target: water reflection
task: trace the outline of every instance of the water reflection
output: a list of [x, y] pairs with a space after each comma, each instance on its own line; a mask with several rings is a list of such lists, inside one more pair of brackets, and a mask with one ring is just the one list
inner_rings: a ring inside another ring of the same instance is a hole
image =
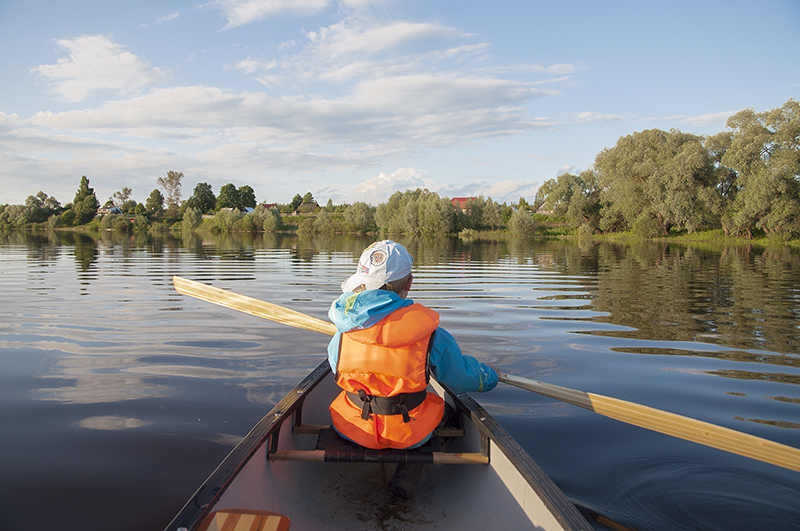
[[[204, 454], [212, 470], [221, 457], [208, 458], [200, 441], [230, 447], [324, 357], [327, 337], [266, 322], [175, 293], [170, 281], [175, 274], [283, 305], [322, 319], [372, 236], [172, 233], [132, 235], [16, 232], [0, 235], [4, 303], [0, 323], [0, 411], [10, 422], [2, 442], [10, 460], [41, 444], [35, 459], [63, 463], [71, 458], [57, 442], [48, 446], [42, 432], [95, 450], [111, 435], [160, 473], [175, 476], [180, 459], [193, 471]], [[800, 405], [800, 252], [795, 248], [510, 239], [400, 238], [416, 258], [413, 298], [436, 309], [465, 352], [516, 374], [650, 405], [800, 447], [797, 419]], [[747, 523], [773, 499], [798, 499], [797, 481], [778, 469], [701, 449], [603, 419], [571, 406], [503, 386], [479, 398], [568, 493], [643, 529], [692, 528], [705, 507], [714, 506], [714, 529], [743, 529], [726, 511]], [[139, 502], [149, 495], [134, 490], [153, 481], [139, 470], [126, 470], [124, 497]], [[794, 507], [781, 500], [770, 507], [776, 522], [794, 521]], [[80, 467], [87, 478], [107, 480], [102, 464], [84, 461]], [[198, 484], [193, 483], [171, 501], [173, 514]], [[179, 447], [168, 466], [162, 462], [165, 446]], [[60, 480], [73, 482], [74, 469]], [[752, 494], [752, 483], [766, 490]]]

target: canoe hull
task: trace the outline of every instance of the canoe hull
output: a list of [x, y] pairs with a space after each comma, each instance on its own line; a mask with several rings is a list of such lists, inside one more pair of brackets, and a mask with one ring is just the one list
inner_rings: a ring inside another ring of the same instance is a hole
[[166, 530], [173, 531], [183, 528], [192, 530], [207, 513], [213, 510], [245, 508], [278, 512], [290, 517], [292, 529], [361, 530], [387, 529], [503, 529], [588, 530], [591, 526], [523, 449], [468, 395], [454, 396], [438, 385], [433, 386], [466, 417], [463, 437], [453, 438], [445, 447], [448, 452], [488, 452], [491, 464], [432, 464], [424, 466], [412, 500], [401, 500], [390, 495], [386, 488], [396, 465], [389, 463], [336, 463], [269, 460], [267, 455], [276, 442], [281, 451], [314, 449], [316, 435], [293, 433], [293, 423], [289, 418], [302, 411], [302, 425], [330, 425], [328, 406], [338, 390], [325, 361], [269, 413], [232, 452], [193, 497]]

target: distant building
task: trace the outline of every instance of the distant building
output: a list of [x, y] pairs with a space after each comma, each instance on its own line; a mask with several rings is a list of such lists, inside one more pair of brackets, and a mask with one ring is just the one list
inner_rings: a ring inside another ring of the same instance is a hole
[[451, 199], [451, 203], [455, 209], [459, 209], [466, 214], [466, 205], [467, 201], [476, 199], [476, 197], [455, 197]]
[[263, 203], [261, 206], [268, 210], [272, 208], [278, 208], [278, 204], [276, 203]]
[[114, 206], [110, 206], [112, 207], [103, 207], [98, 209], [97, 213], [98, 215], [115, 214], [119, 214], [121, 215], [123, 213], [120, 207]]

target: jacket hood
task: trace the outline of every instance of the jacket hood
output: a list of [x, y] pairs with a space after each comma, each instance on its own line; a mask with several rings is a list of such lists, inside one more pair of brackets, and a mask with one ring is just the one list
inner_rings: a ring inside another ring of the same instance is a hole
[[332, 303], [328, 313], [329, 318], [336, 326], [338, 331], [342, 333], [354, 330], [369, 328], [396, 310], [413, 304], [413, 300], [403, 299], [393, 292], [382, 290], [368, 290], [357, 293], [344, 293]]

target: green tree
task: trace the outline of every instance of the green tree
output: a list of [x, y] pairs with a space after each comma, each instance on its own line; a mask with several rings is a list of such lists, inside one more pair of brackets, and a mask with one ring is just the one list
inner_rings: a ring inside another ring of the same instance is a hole
[[244, 213], [236, 208], [231, 210], [219, 211], [215, 216], [213, 221], [212, 228], [215, 233], [228, 233], [232, 231], [235, 223], [244, 218]]
[[164, 212], [164, 197], [156, 187], [151, 193], [146, 201], [145, 206], [147, 213], [155, 217], [160, 217]]
[[193, 230], [197, 228], [202, 222], [202, 213], [199, 209], [188, 207], [185, 211], [182, 220], [182, 228], [185, 230]]
[[82, 176], [80, 184], [73, 201], [74, 221], [75, 226], [85, 224], [92, 220], [97, 213], [100, 205], [93, 189], [89, 187], [89, 178]]
[[302, 203], [315, 203], [315, 200], [311, 192], [307, 192], [303, 197], [302, 199]]
[[208, 183], [202, 182], [196, 185], [191, 196], [187, 199], [186, 203], [187, 209], [191, 208], [199, 210], [201, 214], [205, 214], [213, 212], [216, 205], [217, 199], [211, 187]]
[[299, 225], [296, 232], [299, 234], [310, 234], [314, 232], [314, 220], [310, 217], [303, 220]]
[[303, 201], [303, 197], [299, 195], [301, 194], [296, 194], [288, 206], [289, 206], [289, 212], [293, 212], [296, 211], [299, 206]]
[[237, 209], [240, 201], [239, 198], [239, 192], [234, 184], [229, 183], [222, 186], [218, 195], [215, 209], [219, 211], [224, 208], [230, 208]]
[[567, 173], [561, 175], [556, 178], [545, 181], [537, 192], [537, 197], [543, 198], [544, 202], [543, 206], [553, 211], [554, 216], [564, 218], [570, 226], [577, 227], [586, 224], [594, 228], [598, 227], [600, 208], [600, 188], [599, 181], [595, 172], [587, 169], [578, 176]]
[[535, 222], [532, 214], [526, 211], [519, 210], [513, 213], [508, 223], [508, 232], [514, 236], [532, 236], [535, 229]]
[[76, 217], [76, 215], [73, 209], [69, 208], [64, 211], [61, 215], [61, 224], [68, 227], [74, 225]]
[[238, 191], [238, 199], [237, 208], [242, 209], [247, 207], [255, 209], [256, 205], [256, 199], [254, 190], [248, 185], [243, 185]]
[[605, 149], [596, 156], [595, 167], [602, 187], [601, 200], [604, 204], [601, 215], [600, 227], [604, 230], [629, 230], [638, 219], [653, 218], [657, 220], [660, 233], [666, 235], [672, 227], [694, 231], [713, 219], [713, 213], [718, 210], [717, 177], [713, 162], [700, 137], [675, 130], [668, 132], [652, 129], [620, 138], [614, 147]]
[[314, 232], [320, 233], [324, 233], [329, 234], [335, 232], [335, 225], [330, 215], [325, 211], [320, 211], [316, 217], [313, 222], [313, 228]]
[[486, 203], [483, 214], [483, 222], [489, 229], [495, 230], [500, 227], [503, 223], [500, 205], [490, 198], [489, 198]]
[[751, 109], [743, 110], [728, 119], [727, 126], [733, 131], [721, 132], [708, 142], [714, 148], [722, 167], [718, 169], [724, 176], [735, 175], [735, 184], [730, 185], [732, 199], [726, 203], [721, 221], [726, 232], [743, 233], [752, 238], [753, 229], [760, 229], [769, 234], [791, 237], [800, 234], [800, 104], [791, 98], [782, 107], [757, 114]]
[[263, 228], [266, 232], [276, 232], [282, 230], [282, 221], [280, 212], [277, 208], [273, 207], [268, 212], [264, 219]]
[[123, 187], [122, 190], [115, 192], [108, 200], [113, 204], [122, 207], [122, 205], [129, 201], [132, 193], [132, 189], [128, 187]]
[[352, 231], [360, 233], [365, 233], [375, 228], [375, 222], [374, 209], [365, 202], [357, 202], [347, 207], [343, 214], [346, 222]]
[[173, 217], [177, 216], [180, 207], [181, 191], [181, 182], [184, 176], [182, 172], [168, 171], [167, 176], [158, 178], [157, 183], [164, 189], [165, 193], [166, 212], [168, 216]]
[[29, 222], [40, 223], [47, 221], [51, 216], [60, 214], [62, 210], [60, 203], [54, 197], [50, 197], [41, 190], [35, 195], [29, 196], [26, 200], [26, 206], [28, 210], [27, 218]]
[[440, 197], [437, 193], [426, 190], [417, 189], [413, 191], [395, 192], [387, 202], [378, 206], [375, 212], [375, 221], [380, 231], [390, 233], [425, 234], [442, 234], [454, 231], [456, 220], [456, 213], [449, 199]]

